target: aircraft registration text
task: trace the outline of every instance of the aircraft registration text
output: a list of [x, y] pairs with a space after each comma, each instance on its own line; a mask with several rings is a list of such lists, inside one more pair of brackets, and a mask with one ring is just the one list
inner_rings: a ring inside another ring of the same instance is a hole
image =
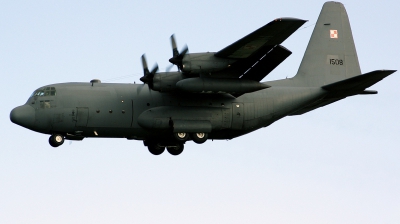
[[341, 59], [330, 59], [329, 62], [330, 65], [344, 65], [344, 61]]

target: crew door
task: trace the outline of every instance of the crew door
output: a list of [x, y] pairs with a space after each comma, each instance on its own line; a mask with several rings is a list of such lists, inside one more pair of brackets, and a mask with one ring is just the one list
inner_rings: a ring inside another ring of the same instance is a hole
[[243, 127], [244, 114], [243, 112], [244, 110], [243, 103], [233, 103], [232, 106], [232, 129], [237, 130], [241, 130]]
[[88, 116], [89, 112], [88, 107], [77, 107], [76, 122], [76, 127], [86, 127], [88, 122]]

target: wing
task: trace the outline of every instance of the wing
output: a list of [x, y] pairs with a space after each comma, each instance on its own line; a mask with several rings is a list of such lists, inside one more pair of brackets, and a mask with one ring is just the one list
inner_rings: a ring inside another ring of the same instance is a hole
[[239, 40], [216, 53], [215, 56], [223, 58], [240, 59], [247, 58], [261, 49], [265, 52], [269, 51], [275, 46], [280, 44], [285, 40], [300, 27], [307, 21], [295, 18], [280, 18], [274, 20], [262, 27]]
[[289, 56], [293, 53], [279, 44], [285, 40], [307, 21], [294, 18], [283, 18], [281, 19], [276, 19], [225, 48], [215, 54], [216, 57], [234, 59], [238, 59], [229, 68], [217, 73], [213, 75], [214, 77], [235, 78], [240, 78], [257, 81], [260, 81], [281, 63]]

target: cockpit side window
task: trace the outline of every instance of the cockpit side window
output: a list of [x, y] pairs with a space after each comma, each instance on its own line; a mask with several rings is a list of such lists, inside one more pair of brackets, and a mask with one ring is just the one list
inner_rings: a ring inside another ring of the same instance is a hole
[[31, 96], [31, 97], [34, 96], [54, 96], [56, 95], [56, 91], [55, 87], [46, 87], [39, 89], [33, 92]]

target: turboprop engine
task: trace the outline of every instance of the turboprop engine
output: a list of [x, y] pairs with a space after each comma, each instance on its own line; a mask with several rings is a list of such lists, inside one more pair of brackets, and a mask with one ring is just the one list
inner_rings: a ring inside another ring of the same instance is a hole
[[206, 53], [199, 53], [187, 54], [183, 57], [182, 62], [182, 71], [186, 73], [197, 73], [201, 74], [201, 73], [205, 74], [213, 72], [215, 72], [228, 68], [232, 63], [236, 61], [237, 60], [220, 58], [214, 56], [215, 52], [208, 52]]
[[235, 59], [229, 59], [216, 57], [214, 52], [199, 53], [195, 53], [189, 54], [187, 45], [183, 48], [181, 52], [178, 52], [177, 47], [176, 40], [173, 34], [171, 37], [171, 42], [173, 57], [169, 59], [169, 63], [170, 62], [178, 67], [178, 69], [185, 73], [198, 74], [205, 74], [222, 70], [227, 68], [237, 60]]
[[181, 61], [179, 59], [171, 58], [170, 62], [174, 64], [178, 64], [183, 72], [188, 73], [196, 73], [201, 74], [201, 73], [205, 74], [222, 70], [231, 67], [229, 66], [237, 60], [231, 59], [219, 58], [214, 56], [214, 52], [209, 52], [205, 53], [201, 53], [187, 54], [183, 57]]
[[186, 78], [185, 77], [182, 72], [164, 72], [162, 73], [156, 73], [153, 78], [152, 83], [151, 89], [161, 92], [172, 92], [178, 90], [176, 83]]

